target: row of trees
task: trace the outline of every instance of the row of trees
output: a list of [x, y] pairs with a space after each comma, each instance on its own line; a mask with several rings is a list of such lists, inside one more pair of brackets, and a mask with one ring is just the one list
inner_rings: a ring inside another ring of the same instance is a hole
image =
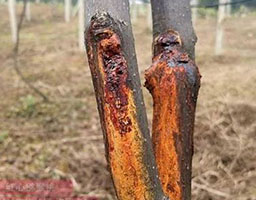
[[[231, 4], [232, 0], [216, 0], [212, 1], [204, 0], [191, 0], [191, 5], [210, 5], [218, 3], [221, 4], [226, 4], [228, 5], [218, 7], [217, 17], [216, 34], [215, 54], [218, 55], [222, 54], [223, 50], [222, 46], [223, 36], [224, 31], [223, 30], [223, 21], [226, 16], [231, 16]], [[65, 22], [69, 23], [72, 17], [78, 13], [78, 45], [80, 50], [83, 51], [84, 49], [84, 15], [85, 17], [84, 8], [84, 0], [78, 0], [73, 8], [72, 4], [72, 0], [64, 0], [64, 16]], [[15, 5], [17, 0], [8, 0], [8, 4], [10, 20], [10, 24], [12, 32], [12, 40], [15, 44], [17, 41], [17, 21]], [[147, 10], [146, 14], [148, 19], [148, 25], [151, 29], [151, 22], [152, 20], [150, 4], [138, 5], [138, 1], [134, 0], [130, 0], [131, 8], [132, 21], [135, 21], [137, 18], [139, 8], [142, 7]], [[27, 0], [26, 10], [25, 15], [27, 21], [31, 21], [30, 1]], [[198, 17], [198, 11], [197, 7], [193, 7], [192, 12], [192, 18], [195, 25]], [[41, 0], [37, 0], [34, 2], [39, 3]], [[147, 0], [141, 2], [147, 3]], [[73, 13], [71, 12], [73, 9]]]
[[[223, 22], [226, 16], [231, 16], [231, 6], [232, 0], [220, 0], [214, 3], [216, 3], [221, 4], [218, 6], [217, 19], [216, 31], [215, 46], [215, 55], [221, 55], [223, 52], [223, 39], [224, 33], [223, 26]], [[195, 25], [198, 17], [198, 8], [195, 6], [194, 7], [192, 10], [192, 20]], [[198, 0], [191, 0], [191, 5], [198, 5], [200, 1]], [[208, 3], [207, 5], [211, 5], [213, 2], [210, 4], [209, 3], [208, 1], [204, 1], [204, 4]]]
[[[78, 14], [78, 42], [79, 48], [82, 52], [84, 49], [84, 16], [84, 0], [78, 0], [76, 7], [75, 14], [79, 13]], [[12, 36], [12, 40], [14, 44], [17, 42], [17, 23], [16, 4], [16, 0], [8, 0], [8, 7], [10, 22], [11, 32]], [[70, 22], [71, 16], [72, 3], [71, 0], [64, 0], [65, 4], [65, 12], [64, 17], [66, 23]], [[30, 1], [24, 0], [23, 2], [26, 4], [25, 17], [27, 21], [31, 21], [31, 16]], [[41, 3], [40, 2], [39, 0], [35, 2], [37, 3]]]

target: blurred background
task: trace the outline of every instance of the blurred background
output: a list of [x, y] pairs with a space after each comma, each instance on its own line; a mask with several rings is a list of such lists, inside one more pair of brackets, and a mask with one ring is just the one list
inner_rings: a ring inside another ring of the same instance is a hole
[[[102, 199], [114, 199], [114, 192], [104, 155], [104, 146], [92, 83], [83, 42], [84, 19], [83, 0], [45, 0], [27, 1], [23, 24], [19, 31], [17, 27], [20, 20], [24, 1], [6, 0], [0, 0], [0, 179], [67, 179], [73, 182], [75, 190], [78, 194], [87, 194], [96, 196]], [[198, 101], [194, 139], [194, 149], [192, 191], [194, 200], [256, 200], [256, 45], [256, 0], [192, 0], [191, 4], [193, 21], [198, 40], [196, 47], [196, 61], [202, 75], [202, 82]], [[144, 83], [144, 71], [151, 65], [151, 51], [152, 33], [150, 4], [146, 1], [131, 1], [131, 16], [136, 45], [137, 56], [142, 83]], [[149, 122], [151, 127], [152, 113], [152, 100], [147, 90], [143, 89]], [[13, 48], [17, 45], [17, 31], [19, 33], [18, 50]]]

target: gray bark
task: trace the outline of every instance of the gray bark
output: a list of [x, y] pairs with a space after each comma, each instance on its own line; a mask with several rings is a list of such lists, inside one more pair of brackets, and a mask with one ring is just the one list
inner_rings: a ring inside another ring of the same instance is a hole
[[151, 0], [152, 9], [153, 23], [153, 28], [154, 38], [158, 36], [161, 33], [163, 33], [170, 29], [177, 31], [180, 35], [183, 43], [183, 47], [188, 54], [193, 58], [195, 53], [194, 47], [197, 40], [192, 24], [191, 16], [190, 1], [188, 0]]
[[[155, 159], [154, 159], [152, 146], [149, 132], [147, 119], [146, 112], [142, 95], [140, 79], [138, 71], [136, 54], [135, 53], [134, 39], [133, 37], [129, 11], [129, 0], [85, 0], [85, 21], [86, 35], [88, 34], [91, 22], [91, 18], [97, 13], [108, 13], [114, 21], [117, 30], [121, 41], [121, 47], [128, 66], [128, 76], [127, 83], [133, 92], [134, 99], [136, 112], [136, 119], [138, 123], [141, 134], [141, 140], [146, 142], [142, 143], [143, 154], [143, 158], [145, 169], [145, 176], [149, 177], [148, 184], [151, 188], [150, 191], [152, 194], [152, 199], [156, 200], [165, 199], [158, 176]], [[98, 106], [101, 118], [101, 123], [104, 124], [102, 102], [105, 100], [103, 99], [98, 100], [100, 96], [97, 86], [98, 79], [93, 72], [92, 74], [94, 83], [95, 91], [97, 97]], [[104, 125], [102, 125], [103, 132], [106, 138], [106, 130], [104, 129]], [[136, 157], [133, 152], [126, 152], [130, 155]], [[88, 44], [87, 40], [87, 51], [90, 56]], [[146, 177], [136, 177], [140, 180]], [[108, 151], [107, 153], [107, 159], [108, 157]]]
[[17, 26], [16, 11], [15, 7], [16, 1], [14, 0], [8, 0], [8, 6], [10, 21], [10, 25], [11, 29], [12, 39], [13, 43], [16, 43], [17, 41]]

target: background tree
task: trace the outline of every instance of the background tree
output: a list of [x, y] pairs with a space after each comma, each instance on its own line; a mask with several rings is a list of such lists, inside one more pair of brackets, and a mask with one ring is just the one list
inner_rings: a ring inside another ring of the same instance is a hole
[[197, 4], [198, 6], [199, 1], [197, 0], [191, 0], [191, 5], [195, 6], [196, 7], [192, 8], [192, 20], [195, 25], [196, 23], [196, 22], [198, 15], [198, 10], [196, 6]]
[[84, 0], [79, 0], [78, 3], [79, 10], [78, 11], [78, 38], [79, 48], [82, 52], [84, 49], [84, 33], [85, 27], [84, 23], [85, 25], [84, 14]]
[[232, 7], [231, 2], [232, 4], [232, 0], [227, 0], [226, 3], [227, 3], [226, 8], [226, 15], [229, 16], [231, 15], [231, 11]]
[[30, 4], [30, 0], [27, 0], [27, 3], [25, 12], [25, 16], [27, 21], [31, 21], [31, 11]]
[[[223, 21], [225, 17], [226, 9], [227, 8], [223, 5], [220, 5], [218, 8], [217, 22], [216, 31], [215, 48], [215, 55], [221, 55], [223, 51], [223, 36], [224, 32], [223, 27]], [[219, 0], [219, 4], [223, 4], [227, 3], [227, 0]]]
[[10, 21], [10, 25], [11, 29], [12, 39], [13, 43], [16, 43], [17, 41], [17, 26], [16, 11], [15, 7], [16, 1], [14, 0], [8, 0], [8, 6]]
[[71, 13], [71, 0], [64, 0], [65, 4], [65, 22], [69, 22], [70, 21]]

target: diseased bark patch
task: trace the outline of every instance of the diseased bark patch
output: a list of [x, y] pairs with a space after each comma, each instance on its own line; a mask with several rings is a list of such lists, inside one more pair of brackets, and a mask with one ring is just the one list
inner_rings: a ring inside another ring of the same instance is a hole
[[173, 200], [190, 199], [191, 166], [193, 147], [193, 136], [194, 120], [196, 103], [200, 82], [200, 75], [197, 67], [193, 61], [189, 58], [188, 54], [182, 51], [182, 44], [178, 33], [171, 30], [159, 35], [154, 42], [154, 54], [152, 66], [146, 71], [145, 75], [146, 81], [145, 85], [152, 95], [154, 104], [153, 117], [153, 140], [154, 152], [156, 159], [160, 177], [164, 192]]
[[93, 38], [97, 44], [97, 49], [98, 59], [103, 65], [103, 75], [105, 87], [104, 88], [104, 99], [105, 103], [109, 104], [111, 116], [111, 119], [116, 129], [120, 130], [120, 134], [123, 135], [131, 131], [131, 120], [128, 116], [128, 93], [129, 89], [127, 85], [128, 69], [127, 63], [121, 50], [121, 42], [119, 37], [112, 28], [113, 24], [114, 23], [110, 17], [106, 15], [102, 15], [101, 17], [93, 17], [90, 31]]
[[108, 105], [109, 103], [111, 115], [111, 119], [116, 129], [119, 130], [121, 135], [125, 134], [131, 131], [131, 127], [132, 123], [127, 113], [128, 109], [128, 95], [127, 97], [128, 90], [127, 81], [128, 73], [127, 64], [125, 59], [121, 52], [120, 45], [120, 40], [116, 34], [110, 31], [109, 37], [102, 40], [99, 44], [99, 52], [101, 55], [103, 61], [106, 85], [105, 90], [105, 100]]
[[91, 25], [87, 33], [87, 49], [90, 67], [93, 79], [101, 121], [102, 128], [105, 136], [107, 157], [118, 198], [124, 200], [151, 200], [155, 199], [155, 191], [152, 190], [154, 187], [150, 180], [150, 175], [147, 167], [152, 167], [146, 165], [144, 161], [144, 156], [145, 150], [143, 134], [141, 132], [137, 119], [137, 109], [135, 103], [134, 93], [128, 84], [129, 73], [128, 64], [124, 55], [120, 31], [115, 29], [119, 27], [108, 14], [99, 14], [92, 18]]

